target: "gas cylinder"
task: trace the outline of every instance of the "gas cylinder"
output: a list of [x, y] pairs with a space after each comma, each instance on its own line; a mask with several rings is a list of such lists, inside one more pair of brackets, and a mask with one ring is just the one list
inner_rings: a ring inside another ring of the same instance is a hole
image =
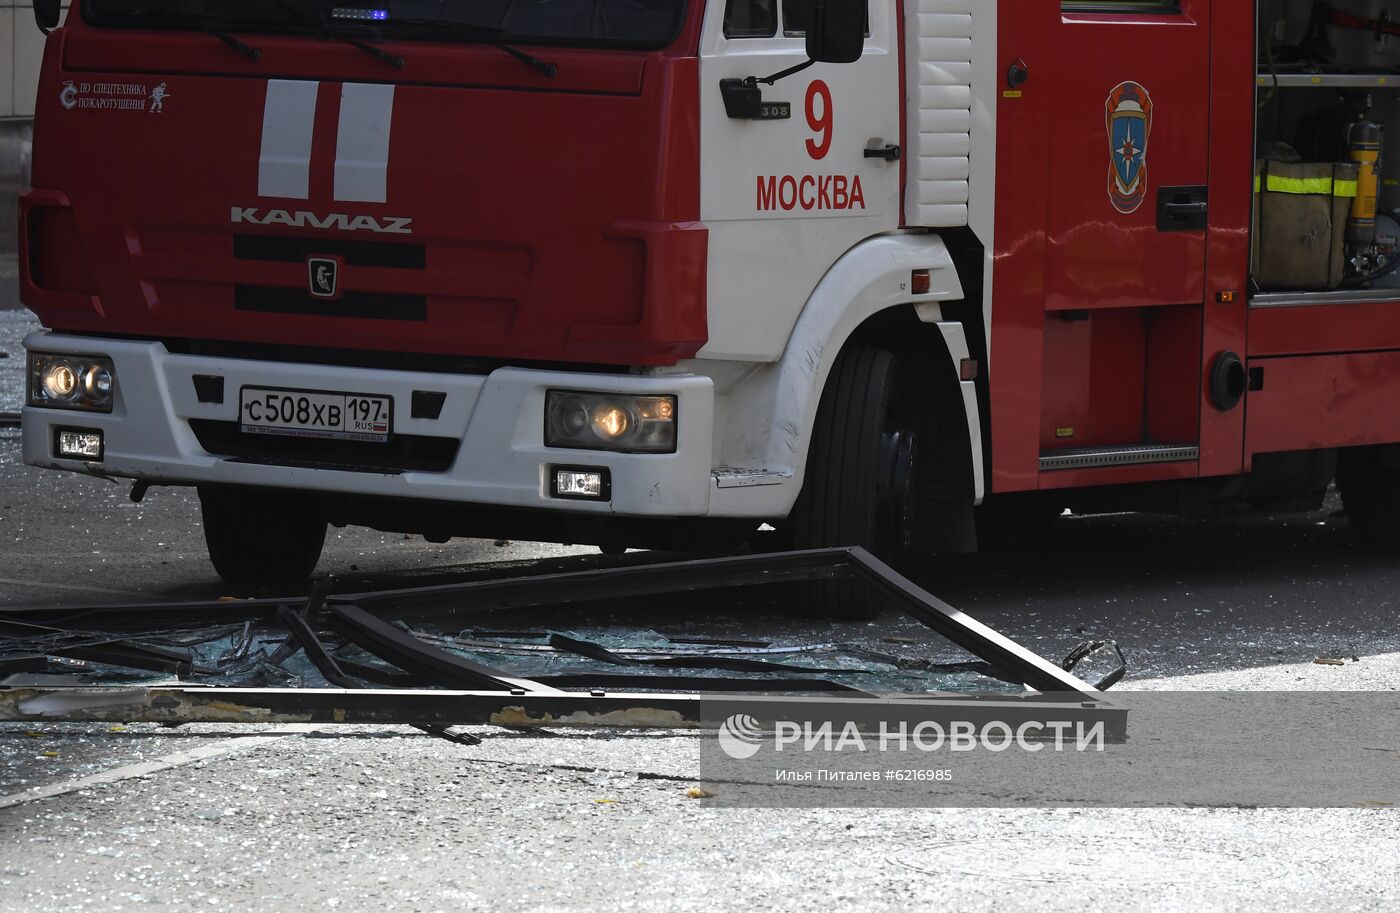
[[1368, 249], [1374, 245], [1376, 234], [1376, 218], [1379, 188], [1379, 167], [1383, 131], [1381, 126], [1362, 113], [1350, 128], [1348, 142], [1350, 160], [1359, 166], [1357, 195], [1353, 203], [1347, 227], [1346, 241], [1353, 251]]

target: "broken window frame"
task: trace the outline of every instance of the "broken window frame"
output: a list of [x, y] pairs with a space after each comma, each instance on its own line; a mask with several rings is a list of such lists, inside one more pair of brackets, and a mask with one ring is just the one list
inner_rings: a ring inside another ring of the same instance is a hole
[[[1110, 739], [1126, 737], [1126, 712], [1090, 685], [923, 590], [860, 547], [699, 559], [351, 594], [327, 594], [324, 581], [303, 598], [0, 610], [0, 625], [82, 624], [89, 631], [107, 621], [147, 628], [160, 619], [208, 617], [281, 623], [335, 688], [254, 688], [181, 685], [0, 687], [0, 721], [280, 722], [406, 724], [428, 727], [480, 724], [559, 727], [680, 728], [709, 726], [704, 707], [721, 693], [726, 706], [741, 705], [758, 720], [790, 718], [795, 710], [823, 719], [867, 719], [874, 705], [890, 721], [1000, 720], [1014, 725], [1049, 718], [1103, 722]], [[404, 614], [432, 611], [447, 615], [561, 606], [606, 600], [845, 578], [871, 586], [887, 602], [985, 663], [996, 677], [1023, 684], [1029, 691], [1014, 694], [940, 693], [880, 695], [803, 674], [799, 681], [734, 677], [722, 679], [613, 673], [524, 678], [459, 657], [383, 620]], [[316, 637], [313, 618], [412, 677], [444, 688], [388, 688], [358, 681], [349, 665], [331, 657]], [[84, 649], [115, 651], [109, 659], [145, 658], [144, 646], [116, 639]]]

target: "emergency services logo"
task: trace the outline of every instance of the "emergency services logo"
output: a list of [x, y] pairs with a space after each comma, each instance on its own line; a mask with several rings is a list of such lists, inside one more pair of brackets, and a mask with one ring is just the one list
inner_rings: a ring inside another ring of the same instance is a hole
[[71, 110], [77, 106], [79, 91], [73, 81], [65, 81], [63, 88], [60, 93], [60, 101], [63, 108], [67, 110]]
[[151, 90], [149, 101], [149, 113], [155, 114], [164, 112], [164, 106], [165, 102], [170, 96], [167, 83], [161, 82], [156, 87]]
[[763, 740], [763, 729], [756, 719], [746, 714], [733, 714], [720, 725], [718, 732], [718, 740], [721, 747], [728, 756], [736, 760], [745, 760], [751, 758], [760, 751]]
[[1110, 199], [1117, 212], [1131, 214], [1139, 209], [1147, 193], [1147, 153], [1153, 118], [1153, 104], [1149, 93], [1141, 84], [1129, 81], [1121, 83], [1112, 90], [1106, 102], [1106, 121], [1111, 163], [1109, 171], [1108, 188]]

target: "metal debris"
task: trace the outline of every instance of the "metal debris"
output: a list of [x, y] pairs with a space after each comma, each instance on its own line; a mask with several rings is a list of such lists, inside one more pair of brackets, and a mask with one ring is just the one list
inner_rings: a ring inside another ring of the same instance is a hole
[[[661, 563], [360, 594], [330, 594], [324, 580], [305, 598], [130, 606], [0, 610], [0, 655], [24, 657], [29, 669], [0, 680], [0, 719], [197, 722], [407, 723], [456, 742], [472, 740], [453, 725], [488, 723], [513, 727], [682, 728], [707, 725], [703, 704], [717, 696], [744, 703], [758, 719], [771, 719], [795, 702], [814, 715], [844, 717], [876, 704], [895, 719], [924, 720], [970, 714], [1030, 719], [1049, 712], [1108, 720], [1121, 733], [1125, 713], [1105, 701], [1093, 685], [1021, 647], [936, 599], [860, 549], [823, 550]], [[841, 577], [859, 581], [976, 659], [952, 664], [898, 657], [854, 645], [668, 640], [653, 632], [459, 630], [453, 623], [458, 616], [514, 608], [575, 605], [621, 597], [653, 597]], [[1102, 658], [1106, 644], [1092, 644], [1068, 666]], [[33, 656], [42, 656], [47, 666], [36, 672]], [[161, 630], [178, 617], [181, 628]]]

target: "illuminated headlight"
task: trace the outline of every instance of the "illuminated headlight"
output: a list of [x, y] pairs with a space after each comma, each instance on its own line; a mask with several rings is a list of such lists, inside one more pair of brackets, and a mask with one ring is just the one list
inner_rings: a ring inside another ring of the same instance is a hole
[[547, 392], [545, 412], [545, 444], [550, 447], [635, 453], [674, 453], [676, 449], [677, 401], [675, 396], [641, 396], [557, 390]]
[[28, 363], [28, 405], [35, 407], [69, 409], [111, 413], [115, 383], [113, 366], [110, 359], [101, 357], [39, 353], [30, 353]]
[[55, 455], [60, 458], [100, 462], [103, 457], [104, 445], [102, 431], [87, 429], [57, 429], [55, 436]]

